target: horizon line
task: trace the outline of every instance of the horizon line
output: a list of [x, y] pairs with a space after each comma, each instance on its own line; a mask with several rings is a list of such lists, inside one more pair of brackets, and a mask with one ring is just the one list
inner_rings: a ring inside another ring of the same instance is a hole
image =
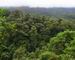
[[0, 8], [6, 8], [15, 7], [13, 8], [18, 7], [23, 7], [34, 8], [75, 8], [75, 6], [70, 7], [72, 6], [68, 7], [64, 6], [66, 7], [61, 6], [57, 6], [49, 7], [37, 7], [25, 6], [0, 6]]

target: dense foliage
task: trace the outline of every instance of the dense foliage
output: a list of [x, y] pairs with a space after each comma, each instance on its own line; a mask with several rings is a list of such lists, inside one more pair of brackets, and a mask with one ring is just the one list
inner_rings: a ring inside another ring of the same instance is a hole
[[11, 11], [13, 12], [6, 10], [8, 9], [0, 9], [0, 60], [75, 60], [75, 51], [74, 53], [75, 49], [75, 21], [73, 20], [67, 20], [63, 18], [55, 19], [51, 19], [51, 17], [47, 16], [41, 16], [30, 14], [24, 13], [20, 11], [16, 10], [17, 11]]

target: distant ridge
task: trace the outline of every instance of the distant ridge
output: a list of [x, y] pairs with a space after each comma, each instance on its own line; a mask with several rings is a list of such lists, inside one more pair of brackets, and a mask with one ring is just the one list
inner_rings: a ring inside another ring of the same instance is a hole
[[31, 7], [25, 6], [21, 6], [19, 7], [2, 7], [4, 8], [8, 8], [6, 9], [12, 10], [12, 11], [17, 9], [18, 10], [22, 10], [20, 11], [31, 13], [35, 13], [45, 15], [51, 16], [62, 17], [60, 16], [64, 17], [63, 16], [65, 17], [66, 15], [68, 19], [69, 17], [72, 18], [70, 17], [75, 18], [75, 7], [66, 8], [64, 7], [52, 7], [48, 8], [40, 7]]

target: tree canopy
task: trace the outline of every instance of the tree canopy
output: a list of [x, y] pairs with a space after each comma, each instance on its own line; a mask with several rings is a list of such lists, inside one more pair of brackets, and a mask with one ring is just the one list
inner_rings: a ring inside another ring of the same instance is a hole
[[34, 15], [30, 13], [23, 13], [23, 12], [18, 10], [14, 11], [12, 11], [12, 12], [6, 9], [0, 9], [0, 60], [74, 60], [75, 58], [75, 51], [74, 53], [75, 49], [75, 21], [73, 20], [69, 20], [62, 18], [53, 19], [52, 20], [50, 16]]

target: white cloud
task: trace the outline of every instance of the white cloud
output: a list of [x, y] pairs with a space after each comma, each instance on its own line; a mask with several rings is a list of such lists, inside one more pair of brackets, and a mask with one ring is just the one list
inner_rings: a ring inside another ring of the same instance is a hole
[[38, 7], [75, 7], [75, 0], [0, 0], [0, 6], [25, 6]]

